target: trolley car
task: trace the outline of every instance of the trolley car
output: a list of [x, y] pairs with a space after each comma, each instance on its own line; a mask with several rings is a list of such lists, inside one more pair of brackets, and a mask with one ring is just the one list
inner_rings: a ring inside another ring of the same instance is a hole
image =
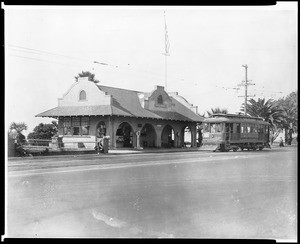
[[200, 149], [217, 151], [217, 150], [225, 152], [230, 150], [237, 151], [238, 149], [245, 150], [243, 149], [252, 150], [261, 150], [266, 147], [270, 148], [269, 139], [269, 130], [270, 124], [261, 118], [242, 115], [230, 114], [214, 114], [209, 118], [205, 119], [203, 122], [203, 143]]

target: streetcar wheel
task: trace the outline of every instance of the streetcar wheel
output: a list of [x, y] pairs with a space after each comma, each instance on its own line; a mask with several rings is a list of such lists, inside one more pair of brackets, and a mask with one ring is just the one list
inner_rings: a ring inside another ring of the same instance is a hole
[[259, 147], [260, 152], [263, 148], [261, 147]]
[[233, 151], [236, 152], [237, 150], [237, 148], [233, 148]]
[[240, 147], [241, 149], [242, 152], [244, 149], [244, 147]]

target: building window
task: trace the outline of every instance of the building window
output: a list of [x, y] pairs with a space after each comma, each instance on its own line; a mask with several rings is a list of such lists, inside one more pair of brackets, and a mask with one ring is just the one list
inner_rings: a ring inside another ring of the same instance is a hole
[[80, 127], [73, 127], [73, 135], [80, 135]]
[[157, 99], [157, 103], [159, 104], [163, 104], [163, 100], [162, 95], [159, 95]]
[[89, 135], [89, 117], [82, 117], [81, 120], [81, 127], [82, 135]]
[[86, 92], [83, 90], [82, 90], [79, 95], [79, 100], [86, 100]]
[[69, 118], [64, 118], [63, 125], [63, 131], [64, 135], [72, 135], [71, 122], [71, 117]]
[[63, 134], [66, 135], [89, 135], [89, 117], [72, 117], [69, 118], [65, 117], [63, 121]]

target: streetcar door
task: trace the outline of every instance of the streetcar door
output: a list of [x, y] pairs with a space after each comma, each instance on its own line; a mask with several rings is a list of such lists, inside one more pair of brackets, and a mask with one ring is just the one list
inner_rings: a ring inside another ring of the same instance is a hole
[[226, 123], [225, 124], [225, 139], [227, 142], [230, 138], [230, 124]]
[[234, 139], [239, 140], [240, 140], [241, 126], [241, 124], [237, 123], [236, 126], [236, 138]]
[[227, 141], [231, 139], [232, 138], [233, 128], [233, 123], [225, 123], [225, 140]]

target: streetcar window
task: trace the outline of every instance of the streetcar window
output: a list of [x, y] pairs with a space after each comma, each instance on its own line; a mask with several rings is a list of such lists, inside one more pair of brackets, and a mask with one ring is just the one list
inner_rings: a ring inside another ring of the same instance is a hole
[[236, 132], [239, 133], [241, 133], [241, 125], [239, 124], [237, 124], [236, 128]]
[[253, 129], [253, 133], [257, 133], [257, 125], [254, 125]]
[[250, 125], [247, 125], [247, 133], [250, 133], [251, 129]]
[[259, 133], [263, 133], [263, 129], [262, 125], [258, 125], [258, 131]]
[[211, 133], [215, 133], [216, 131], [216, 123], [215, 125], [214, 123], [210, 125], [210, 131]]
[[268, 133], [268, 126], [265, 126], [265, 133]]
[[223, 124], [219, 123], [214, 123], [210, 124], [210, 132], [213, 133], [221, 133], [223, 130]]
[[216, 132], [219, 133], [223, 131], [223, 124], [217, 123], [216, 126]]
[[210, 132], [210, 128], [209, 124], [205, 123], [204, 122], [203, 131], [203, 132], [207, 132], [205, 133]]

